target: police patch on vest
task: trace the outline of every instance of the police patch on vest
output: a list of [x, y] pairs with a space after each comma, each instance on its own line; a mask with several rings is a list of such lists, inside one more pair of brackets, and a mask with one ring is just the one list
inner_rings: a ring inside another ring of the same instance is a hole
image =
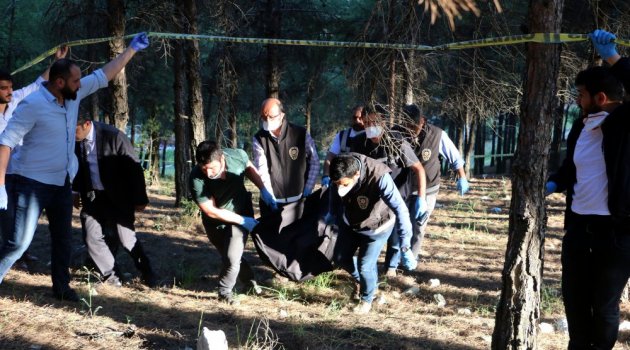
[[369, 203], [369, 201], [368, 197], [364, 196], [358, 196], [357, 198], [357, 202], [360, 209], [364, 210], [368, 207]]
[[289, 155], [292, 160], [297, 160], [299, 153], [299, 148], [294, 146], [289, 149]]
[[431, 158], [432, 152], [430, 149], [426, 148], [422, 150], [421, 155], [423, 161], [427, 161]]

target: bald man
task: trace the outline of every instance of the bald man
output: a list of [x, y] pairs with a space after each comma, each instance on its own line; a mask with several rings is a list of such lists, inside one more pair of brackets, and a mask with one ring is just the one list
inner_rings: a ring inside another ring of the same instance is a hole
[[270, 98], [263, 101], [261, 111], [262, 129], [255, 134], [253, 140], [253, 156], [254, 164], [258, 170], [266, 188], [274, 197], [270, 199], [265, 198], [260, 202], [261, 215], [265, 216], [278, 210], [282, 211], [282, 221], [279, 230], [301, 217], [301, 210], [283, 210], [287, 205], [293, 207], [300, 203], [301, 199], [307, 197], [312, 192], [319, 174], [319, 160], [315, 145], [313, 140], [304, 127], [295, 125], [287, 121], [281, 101], [274, 98]]

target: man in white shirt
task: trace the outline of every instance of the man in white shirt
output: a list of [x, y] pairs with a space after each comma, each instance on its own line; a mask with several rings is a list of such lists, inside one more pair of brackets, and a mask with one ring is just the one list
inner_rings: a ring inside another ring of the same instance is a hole
[[594, 45], [600, 55], [610, 66], [592, 67], [579, 73], [574, 81], [578, 91], [577, 104], [582, 108], [584, 119], [575, 121], [567, 140], [567, 156], [562, 165], [546, 184], [546, 193], [566, 191], [565, 235], [562, 246], [562, 292], [569, 332], [569, 349], [612, 349], [617, 339], [620, 313], [619, 306], [621, 295], [630, 275], [630, 166], [630, 103], [623, 103], [624, 89], [630, 91], [630, 59], [621, 57], [616, 51], [614, 42], [615, 36], [605, 31], [597, 30], [590, 35]]
[[363, 105], [357, 105], [352, 110], [351, 127], [340, 131], [336, 134], [330, 147], [323, 165], [323, 174], [321, 184], [324, 187], [328, 187], [330, 183], [329, 169], [331, 160], [336, 156], [342, 153], [346, 153], [350, 152], [352, 143], [355, 138], [356, 137], [365, 133], [365, 128], [363, 118], [366, 117], [366, 111], [367, 111]]

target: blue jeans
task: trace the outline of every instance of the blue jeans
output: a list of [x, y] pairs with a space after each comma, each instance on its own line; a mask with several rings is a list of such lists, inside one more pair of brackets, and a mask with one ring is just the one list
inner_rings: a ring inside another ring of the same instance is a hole
[[[337, 238], [334, 254], [334, 260], [337, 265], [350, 273], [354, 279], [360, 283], [361, 300], [366, 302], [371, 303], [374, 297], [377, 287], [378, 278], [377, 261], [381, 251], [391, 234], [395, 226], [392, 227], [377, 235], [370, 236], [359, 233], [353, 230], [343, 223], [341, 223], [340, 232]], [[354, 253], [359, 250], [357, 260], [354, 259]]]
[[[388, 241], [385, 262], [385, 266], [388, 268], [398, 268], [400, 263], [401, 257], [399, 233], [395, 230]], [[414, 217], [411, 218], [413, 233], [410, 241], [411, 245], [411, 249], [413, 256], [417, 257], [420, 252], [421, 246], [423, 240], [426, 227], [428, 223], [428, 218], [422, 226]], [[427, 194], [426, 199], [427, 199], [429, 216], [432, 214], [436, 203], [437, 196], [437, 192], [433, 194]], [[417, 195], [410, 195], [406, 201], [406, 203], [411, 215], [415, 210]]]
[[630, 224], [617, 222], [609, 216], [585, 215], [574, 214], [572, 222], [567, 225], [567, 231], [563, 239], [562, 252], [562, 292], [569, 332], [569, 350], [594, 349], [612, 349], [618, 337], [620, 311], [619, 304], [622, 292], [630, 275]]
[[62, 293], [69, 289], [69, 283], [70, 279], [69, 268], [72, 247], [71, 242], [72, 197], [70, 183], [68, 178], [63, 186], [48, 185], [19, 175], [11, 175], [11, 181], [7, 182], [7, 191], [9, 198], [9, 215], [12, 220], [11, 225], [13, 229], [3, 233], [5, 240], [0, 251], [0, 284], [13, 264], [17, 261], [30, 245], [37, 227], [38, 219], [45, 208], [48, 219], [51, 238], [51, 270], [53, 289], [56, 293]]

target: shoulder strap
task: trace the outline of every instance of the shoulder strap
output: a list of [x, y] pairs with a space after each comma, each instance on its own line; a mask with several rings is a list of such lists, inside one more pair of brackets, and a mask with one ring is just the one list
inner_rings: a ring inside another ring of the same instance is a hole
[[344, 129], [346, 130], [342, 130], [340, 137], [341, 137], [340, 144], [340, 148], [343, 153], [345, 153], [350, 152], [350, 148], [348, 147], [347, 142], [351, 129]]

